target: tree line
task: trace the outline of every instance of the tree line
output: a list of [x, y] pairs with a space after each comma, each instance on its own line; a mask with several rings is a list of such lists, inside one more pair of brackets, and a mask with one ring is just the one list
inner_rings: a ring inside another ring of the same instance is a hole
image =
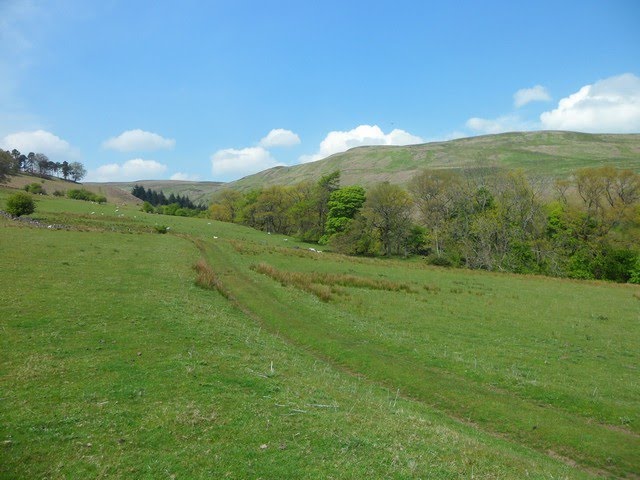
[[148, 202], [155, 207], [161, 205], [177, 204], [181, 208], [185, 208], [199, 210], [206, 210], [206, 207], [194, 204], [190, 198], [186, 196], [176, 195], [172, 193], [167, 197], [162, 191], [156, 191], [149, 188], [145, 190], [143, 186], [136, 184], [132, 189], [131, 194], [144, 201]]
[[87, 172], [83, 164], [79, 162], [55, 162], [50, 160], [45, 154], [31, 152], [25, 155], [16, 149], [9, 151], [0, 150], [0, 181], [9, 175], [15, 175], [21, 173], [27, 173], [44, 177], [55, 176], [76, 182], [85, 177]]
[[640, 175], [628, 170], [604, 167], [578, 170], [571, 178], [554, 181], [536, 177], [527, 177], [523, 172], [501, 170], [497, 168], [456, 171], [447, 170], [425, 171], [415, 175], [406, 188], [383, 182], [366, 190], [359, 186], [339, 187], [339, 171], [323, 177], [320, 182], [268, 187], [243, 193], [232, 190], [221, 191], [213, 200], [208, 213], [214, 219], [244, 224], [262, 230], [294, 236], [306, 241], [328, 244], [334, 251], [356, 255], [423, 255], [431, 264], [478, 269], [640, 283]]

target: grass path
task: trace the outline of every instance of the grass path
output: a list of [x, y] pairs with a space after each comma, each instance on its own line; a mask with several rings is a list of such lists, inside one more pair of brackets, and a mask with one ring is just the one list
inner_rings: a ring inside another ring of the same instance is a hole
[[284, 288], [275, 288], [274, 283], [266, 277], [251, 273], [224, 242], [211, 242], [207, 247], [207, 256], [223, 285], [244, 310], [260, 320], [270, 331], [278, 333], [297, 345], [310, 350], [320, 357], [353, 373], [359, 374], [407, 397], [419, 400], [465, 422], [476, 425], [481, 429], [506, 438], [592, 472], [633, 478], [640, 463], [640, 439], [638, 434], [626, 428], [600, 423], [591, 416], [574, 412], [523, 396], [514, 391], [490, 385], [483, 377], [474, 381], [433, 365], [424, 356], [403, 349], [400, 343], [377, 337], [352, 313], [333, 304], [322, 303], [313, 297]]
[[[175, 235], [36, 229], [15, 225], [0, 219], [0, 240], [5, 248], [0, 262], [0, 479], [62, 478], [266, 478], [376, 478], [583, 479], [592, 477], [549, 457], [483, 433], [383, 387], [345, 373], [261, 327], [216, 292], [195, 287], [193, 266], [200, 254], [192, 243]], [[214, 264], [227, 278], [234, 275], [233, 261], [226, 268], [217, 250], [208, 251]], [[263, 306], [273, 314], [292, 313], [271, 300]], [[260, 291], [259, 284], [247, 285], [250, 295]], [[270, 300], [270, 288], [255, 300]]]

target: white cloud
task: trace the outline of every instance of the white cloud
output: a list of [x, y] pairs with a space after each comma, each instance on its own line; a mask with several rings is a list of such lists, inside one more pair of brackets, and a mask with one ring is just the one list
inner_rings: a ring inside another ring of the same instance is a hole
[[155, 133], [144, 131], [139, 129], [135, 129], [124, 132], [117, 137], [113, 137], [103, 142], [103, 148], [116, 150], [124, 152], [135, 151], [151, 151], [163, 149], [172, 149], [175, 145], [175, 139], [167, 139]]
[[211, 156], [212, 172], [215, 178], [224, 180], [237, 178], [258, 172], [282, 164], [276, 161], [267, 150], [259, 146], [239, 149], [223, 149], [218, 151]]
[[36, 130], [34, 131], [26, 131], [13, 133], [5, 136], [0, 143], [1, 147], [6, 150], [16, 149], [25, 155], [30, 152], [46, 154], [52, 160], [57, 161], [61, 161], [79, 158], [79, 152], [66, 141], [50, 132], [42, 130]]
[[94, 170], [89, 170], [86, 181], [95, 182], [130, 181], [149, 179], [158, 179], [166, 171], [167, 166], [153, 160], [146, 160], [138, 158], [126, 161], [123, 165], [115, 163], [103, 165]]
[[300, 162], [305, 163], [323, 159], [333, 154], [345, 151], [358, 146], [373, 145], [404, 145], [421, 143], [425, 142], [421, 137], [413, 135], [403, 130], [397, 129], [392, 130], [389, 134], [385, 134], [377, 125], [361, 125], [349, 131], [331, 131], [320, 144], [319, 151], [312, 155], [304, 155], [300, 157]]
[[531, 88], [527, 88], [518, 90], [513, 96], [514, 100], [514, 105], [517, 109], [529, 103], [537, 101], [550, 101], [551, 97], [546, 88], [540, 85], [537, 85]]
[[465, 125], [476, 133], [483, 134], [493, 134], [516, 131], [522, 131], [534, 129], [535, 127], [534, 123], [523, 121], [518, 115], [506, 115], [493, 119], [488, 119], [476, 117], [470, 118]]
[[299, 136], [290, 130], [282, 129], [272, 129], [265, 137], [260, 140], [259, 146], [266, 148], [275, 147], [287, 147], [297, 145], [301, 143]]
[[619, 133], [640, 132], [640, 78], [630, 73], [611, 77], [583, 87], [578, 91], [567, 97], [560, 100], [557, 108], [541, 114], [540, 119], [544, 129], [575, 130], [584, 132], [605, 133]]
[[181, 172], [177, 172], [172, 175], [171, 174], [170, 180], [194, 181], [197, 181], [201, 178], [197, 175], [193, 175]]

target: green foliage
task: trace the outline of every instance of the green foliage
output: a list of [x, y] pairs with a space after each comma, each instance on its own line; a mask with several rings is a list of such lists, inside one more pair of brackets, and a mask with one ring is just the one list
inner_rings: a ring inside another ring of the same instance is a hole
[[9, 152], [0, 149], [0, 182], [4, 182], [9, 174], [13, 173], [13, 165], [14, 163], [13, 158]]
[[412, 225], [411, 218], [412, 199], [405, 190], [398, 186], [383, 182], [374, 187], [368, 192], [366, 201], [362, 210], [362, 214], [373, 233], [380, 241], [383, 255], [407, 254], [407, 242]]
[[25, 185], [24, 190], [29, 193], [33, 194], [46, 195], [46, 192], [41, 183], [32, 183], [31, 184]]
[[35, 211], [35, 203], [31, 195], [22, 192], [18, 192], [9, 196], [6, 201], [6, 206], [5, 208], [8, 213], [14, 216], [18, 217], [31, 214]]
[[426, 228], [422, 226], [418, 225], [413, 225], [409, 232], [406, 240], [408, 252], [411, 254], [422, 255], [426, 255], [429, 253], [428, 240], [428, 232]]
[[148, 201], [144, 201], [143, 206], [142, 204], [141, 211], [142, 211], [146, 213], [153, 213], [155, 209], [154, 208]]
[[638, 255], [636, 259], [635, 265], [631, 268], [629, 278], [629, 283], [636, 284], [640, 284], [640, 255]]
[[99, 203], [106, 203], [107, 200], [105, 196], [103, 195], [96, 194], [85, 189], [71, 189], [67, 191], [67, 197], [73, 199], [79, 200], [88, 201]]
[[60, 190], [56, 190], [53, 192], [53, 196], [60, 197], [64, 197], [65, 195], [66, 194], [62, 191]]
[[345, 230], [355, 216], [363, 206], [365, 199], [365, 189], [360, 186], [354, 185], [345, 187], [332, 191], [329, 196], [328, 204], [328, 211], [325, 229], [325, 234], [329, 237], [337, 233]]
[[159, 234], [166, 234], [168, 231], [170, 227], [169, 227], [165, 225], [154, 225], [154, 231]]
[[71, 162], [68, 166], [68, 173], [75, 182], [77, 182], [86, 176], [87, 172], [85, 166], [79, 162]]

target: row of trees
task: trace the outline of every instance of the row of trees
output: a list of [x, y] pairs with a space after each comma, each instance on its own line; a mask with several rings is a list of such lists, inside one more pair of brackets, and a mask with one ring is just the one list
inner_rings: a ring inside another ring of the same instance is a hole
[[425, 171], [413, 178], [407, 189], [387, 183], [378, 184], [367, 191], [358, 186], [339, 187], [339, 172], [328, 175], [315, 184], [303, 183], [292, 186], [276, 186], [244, 193], [228, 190], [219, 194], [210, 207], [210, 214], [215, 219], [240, 223], [264, 230], [296, 236], [304, 240], [330, 244], [334, 250], [349, 254], [372, 255], [422, 254], [435, 264], [491, 270], [640, 282], [640, 175], [630, 171], [605, 167], [580, 170], [569, 179], [554, 182], [525, 176], [522, 172], [479, 169], [464, 171]]
[[22, 172], [34, 175], [47, 176], [58, 176], [66, 180], [70, 179], [77, 182], [86, 176], [87, 171], [81, 162], [56, 162], [52, 161], [44, 154], [31, 152], [25, 155], [15, 149], [11, 151], [6, 151], [0, 150], [0, 180], [9, 175], [14, 175]]
[[186, 196], [176, 195], [172, 193], [167, 197], [162, 191], [156, 191], [149, 188], [145, 190], [143, 186], [136, 184], [132, 189], [131, 193], [136, 197], [146, 202], [155, 207], [165, 205], [177, 204], [178, 208], [200, 210], [198, 211], [206, 210], [206, 207], [194, 204], [193, 201]]
[[209, 208], [211, 217], [218, 220], [243, 224], [265, 231], [297, 236], [305, 241], [318, 242], [326, 238], [326, 224], [329, 213], [329, 201], [332, 194], [339, 189], [340, 173], [334, 172], [323, 177], [316, 183], [305, 182], [292, 186], [274, 186], [242, 193], [234, 190], [224, 190], [218, 194]]

